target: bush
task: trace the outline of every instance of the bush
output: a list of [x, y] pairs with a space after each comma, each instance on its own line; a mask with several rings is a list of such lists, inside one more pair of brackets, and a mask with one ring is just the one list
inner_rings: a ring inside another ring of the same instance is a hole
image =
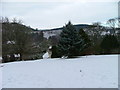
[[58, 49], [58, 47], [56, 46], [52, 46], [52, 54], [51, 58], [59, 58], [60, 56]]
[[102, 41], [100, 47], [101, 45], [102, 50], [103, 48], [104, 53], [110, 53], [113, 49], [117, 49], [119, 46], [119, 44], [117, 38], [113, 35], [105, 35], [105, 36]]
[[42, 59], [42, 54], [35, 54], [37, 55], [33, 55], [31, 58], [32, 60], [41, 59]]

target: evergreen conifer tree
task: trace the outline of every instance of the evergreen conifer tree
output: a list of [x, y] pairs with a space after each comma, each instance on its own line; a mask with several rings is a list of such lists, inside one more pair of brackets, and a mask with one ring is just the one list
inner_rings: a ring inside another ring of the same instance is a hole
[[71, 23], [70, 20], [67, 25], [63, 27], [63, 30], [60, 35], [59, 45], [58, 45], [61, 56], [66, 56], [71, 57], [79, 55], [80, 53], [84, 48], [86, 46], [84, 41], [81, 37], [78, 32], [75, 28]]
[[86, 48], [87, 48], [91, 45], [91, 41], [88, 36], [83, 29], [80, 29], [79, 32], [79, 34], [84, 41], [85, 45], [86, 43]]

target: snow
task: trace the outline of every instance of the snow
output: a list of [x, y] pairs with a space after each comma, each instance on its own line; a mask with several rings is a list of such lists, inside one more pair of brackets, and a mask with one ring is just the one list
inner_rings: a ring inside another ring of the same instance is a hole
[[61, 59], [57, 58], [53, 59], [43, 59], [32, 61], [23, 61], [8, 63], [4, 64], [4, 66], [2, 67], [0, 67], [0, 72], [3, 68], [3, 76], [2, 87], [5, 88], [118, 88], [118, 55], [99, 55], [97, 56], [87, 56], [69, 59]]
[[43, 59], [48, 59], [49, 57], [49, 53], [47, 52], [43, 55]]
[[56, 34], [52, 33], [48, 31], [49, 32], [42, 32], [44, 33], [44, 37], [48, 39], [49, 39], [50, 36], [56, 36]]
[[20, 57], [20, 54], [14, 54], [15, 57]]
[[52, 49], [52, 46], [49, 46], [49, 49]]
[[7, 44], [15, 44], [15, 41], [7, 41]]
[[52, 53], [51, 48], [52, 50], [52, 46], [49, 46], [48, 51], [47, 49], [46, 53], [42, 56], [44, 60], [45, 59], [51, 58]]
[[2, 57], [0, 57], [0, 63], [2, 63]]

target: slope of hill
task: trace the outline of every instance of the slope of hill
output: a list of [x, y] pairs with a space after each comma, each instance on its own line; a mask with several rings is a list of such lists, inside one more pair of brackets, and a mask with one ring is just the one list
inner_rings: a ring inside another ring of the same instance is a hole
[[70, 59], [65, 59], [67, 60], [57, 58], [53, 59], [42, 59], [34, 61], [24, 61], [9, 63], [3, 64], [3, 67], [0, 67], [0, 70], [3, 70], [3, 82], [2, 87], [5, 88], [118, 88], [118, 55], [100, 55], [96, 56], [89, 56], [81, 57]]
[[7, 29], [12, 30], [10, 29], [21, 27], [29, 31], [34, 31], [36, 29], [34, 29], [29, 26], [23, 25], [24, 24], [14, 23], [2, 23], [2, 31], [6, 30]]
[[[93, 27], [93, 25], [83, 24], [78, 24], [74, 25], [77, 30], [81, 29], [81, 28], [85, 29], [83, 28]], [[58, 30], [62, 30], [63, 28], [64, 27], [59, 27], [59, 28], [47, 29], [39, 30], [42, 31], [51, 31]]]
[[[48, 29], [41, 30], [37, 31], [38, 33], [42, 31], [44, 33], [44, 37], [48, 39], [50, 36], [59, 36], [63, 29], [63, 27], [59, 27], [61, 28]], [[93, 27], [93, 25], [81, 24], [76, 24], [78, 25], [74, 25], [77, 31], [78, 30], [88, 28]], [[35, 32], [36, 32], [36, 31], [35, 30]]]

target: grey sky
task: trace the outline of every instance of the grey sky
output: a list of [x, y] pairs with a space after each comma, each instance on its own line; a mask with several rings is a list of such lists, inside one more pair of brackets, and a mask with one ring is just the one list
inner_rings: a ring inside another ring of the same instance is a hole
[[111, 18], [117, 17], [118, 15], [118, 2], [117, 0], [113, 2], [112, 1], [110, 2], [90, 2], [84, 1], [82, 0], [82, 2], [78, 1], [73, 2], [75, 1], [69, 2], [70, 1], [64, 2], [65, 1], [59, 2], [23, 2], [6, 2], [2, 3], [2, 16], [6, 16], [10, 18], [14, 18], [15, 16], [18, 20], [19, 19], [23, 20], [24, 24], [25, 24], [34, 28], [43, 29], [59, 27], [63, 26], [66, 23], [70, 20], [73, 24], [87, 23], [91, 23], [99, 21], [101, 22], [105, 22], [107, 20]]

